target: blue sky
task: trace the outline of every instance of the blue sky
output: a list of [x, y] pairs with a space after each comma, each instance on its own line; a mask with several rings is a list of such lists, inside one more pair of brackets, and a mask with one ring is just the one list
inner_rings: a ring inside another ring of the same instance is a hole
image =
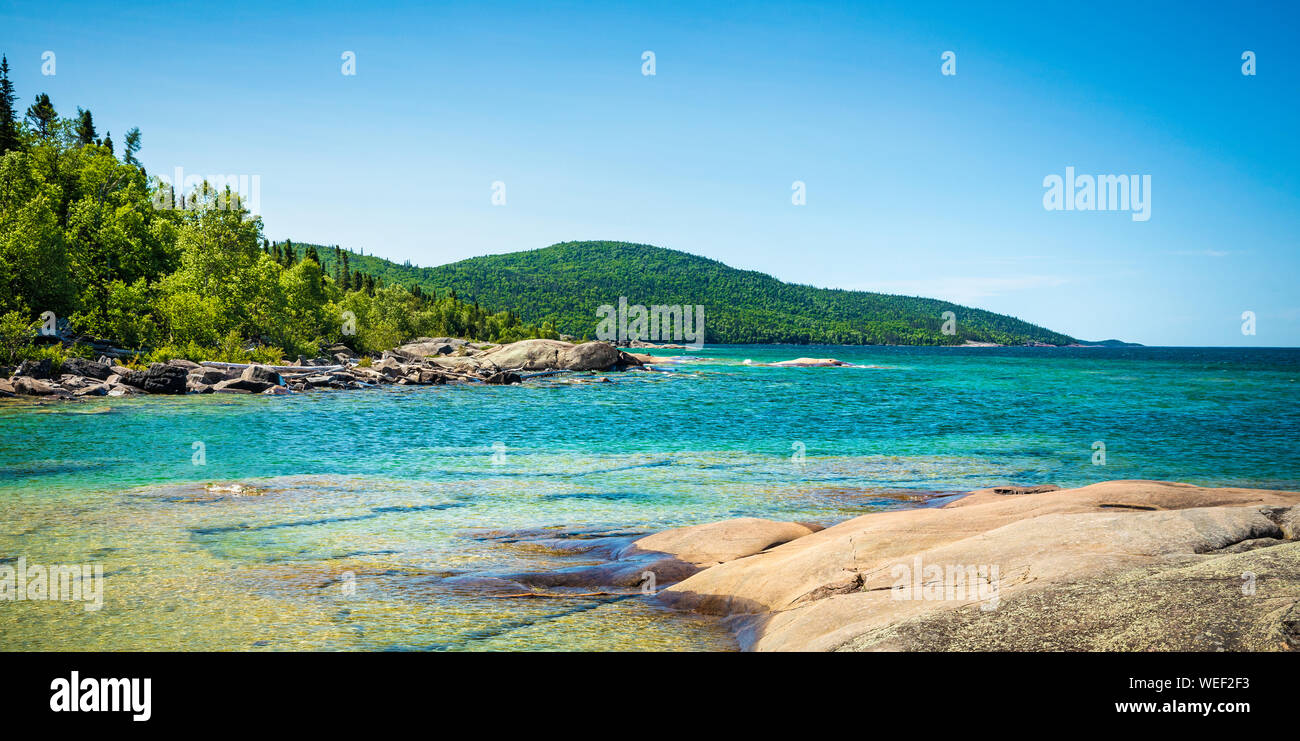
[[[945, 298], [1010, 314], [1080, 337], [1175, 345], [1300, 346], [1300, 83], [1296, 3], [708, 3], [299, 3], [273, 3], [0, 3], [0, 40], [24, 109], [37, 92], [49, 92], [61, 114], [88, 107], [117, 143], [132, 125], [143, 130], [142, 160], [152, 173], [257, 174], [267, 236], [340, 245], [424, 266], [578, 239], [632, 240], [683, 250], [801, 283]], [[1069, 167], [1081, 174], [1151, 175], [1151, 219], [1138, 223], [1126, 212], [1045, 211], [1043, 178]], [[806, 182], [807, 205], [791, 205], [792, 182]], [[957, 55], [957, 75], [941, 75], [941, 53]], [[341, 74], [343, 51], [356, 53], [356, 76]], [[1241, 334], [1243, 311], [1255, 312], [1257, 335]], [[1257, 75], [1243, 76], [1241, 54], [1256, 53]], [[642, 75], [642, 52], [656, 53], [656, 75]], [[494, 181], [505, 183], [506, 206], [490, 204]], [[42, 52], [55, 51], [55, 75], [42, 75]]]

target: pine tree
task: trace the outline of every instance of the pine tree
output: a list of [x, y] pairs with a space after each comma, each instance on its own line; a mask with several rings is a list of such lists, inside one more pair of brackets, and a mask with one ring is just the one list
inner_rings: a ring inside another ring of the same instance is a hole
[[96, 133], [91, 112], [78, 107], [78, 116], [76, 126], [76, 133], [79, 143], [84, 146], [95, 143]]
[[351, 279], [348, 252], [343, 250], [341, 257], [341, 287], [344, 292], [351, 290], [353, 283]]
[[124, 163], [134, 165], [141, 166], [139, 160], [135, 157], [135, 153], [139, 151], [141, 144], [141, 135], [138, 127], [134, 127], [127, 132], [124, 142]]
[[12, 82], [9, 78], [9, 66], [5, 57], [0, 56], [0, 154], [19, 149], [21, 144], [18, 134], [18, 120], [14, 105], [16, 98]]
[[26, 120], [33, 128], [38, 136], [42, 138], [48, 138], [53, 135], [57, 121], [57, 114], [48, 95], [43, 93], [36, 96], [34, 104], [26, 110]]
[[114, 146], [111, 137], [111, 132], [107, 132], [103, 142], [103, 146], [107, 147], [111, 155], [114, 153]]

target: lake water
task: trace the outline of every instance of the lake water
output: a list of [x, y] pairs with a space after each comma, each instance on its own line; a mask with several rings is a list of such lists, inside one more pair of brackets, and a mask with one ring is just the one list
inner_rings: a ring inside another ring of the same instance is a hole
[[[957, 493], [1004, 483], [1078, 485], [1126, 477], [1300, 490], [1300, 350], [710, 346], [681, 362], [660, 373], [567, 375], [516, 386], [397, 387], [276, 397], [218, 395], [97, 400], [73, 403], [0, 402], [0, 564], [92, 564], [104, 567], [104, 608], [91, 612], [69, 602], [0, 602], [0, 648], [62, 650], [496, 650], [734, 649], [730, 635], [714, 621], [672, 613], [637, 595], [513, 600], [447, 581], [448, 577], [542, 570], [594, 561], [490, 536], [493, 531], [546, 528], [571, 536], [639, 533], [742, 516], [832, 523], [877, 509], [934, 505]], [[865, 367], [795, 369], [753, 365], [801, 356], [834, 357]], [[236, 482], [259, 488], [252, 495], [206, 488]], [[1106, 465], [1094, 464], [1101, 442]]]

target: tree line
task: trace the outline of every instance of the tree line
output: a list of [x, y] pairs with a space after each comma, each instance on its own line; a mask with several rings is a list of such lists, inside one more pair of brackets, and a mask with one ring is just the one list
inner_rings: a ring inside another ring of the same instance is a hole
[[101, 138], [91, 111], [79, 108], [74, 116], [60, 116], [48, 94], [38, 94], [20, 119], [7, 59], [0, 55], [0, 365], [52, 353], [57, 361], [62, 349], [29, 344], [36, 321], [45, 311], [54, 314], [75, 334], [101, 339], [140, 352], [141, 361], [171, 358], [244, 360], [318, 354], [322, 347], [340, 342], [362, 353], [375, 353], [417, 336], [456, 336], [500, 342], [539, 336], [556, 336], [552, 327], [524, 324], [513, 311], [489, 312], [454, 295], [392, 280], [351, 266], [348, 252], [335, 247], [327, 271], [318, 246], [267, 240], [261, 218], [250, 213], [228, 185], [222, 192], [205, 183], [176, 200], [176, 208], [159, 208], [161, 189], [171, 187], [150, 176], [137, 157], [143, 141], [138, 127], [123, 135], [120, 156], [108, 130]]

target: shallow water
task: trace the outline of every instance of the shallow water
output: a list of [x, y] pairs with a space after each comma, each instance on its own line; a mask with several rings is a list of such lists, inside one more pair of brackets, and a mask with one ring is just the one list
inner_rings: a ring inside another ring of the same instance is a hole
[[[1204, 484], [1300, 489], [1300, 350], [752, 347], [707, 347], [661, 372], [562, 376], [517, 387], [401, 387], [280, 397], [211, 396], [0, 404], [0, 563], [93, 564], [104, 567], [104, 608], [93, 613], [68, 602], [0, 602], [0, 647], [7, 649], [125, 649], [636, 650], [733, 648], [732, 638], [717, 622], [665, 611], [639, 595], [519, 600], [448, 582], [447, 577], [553, 569], [597, 560], [483, 536], [490, 531], [549, 527], [566, 536], [627, 535], [744, 515], [832, 523], [872, 510], [942, 503], [943, 496], [1007, 482], [1079, 485], [1108, 479], [1153, 478]], [[800, 356], [835, 357], [864, 367], [795, 369], [757, 365]], [[254, 485], [253, 492], [209, 491], [213, 482]], [[1097, 441], [1105, 444], [1105, 465], [1093, 464]]]

